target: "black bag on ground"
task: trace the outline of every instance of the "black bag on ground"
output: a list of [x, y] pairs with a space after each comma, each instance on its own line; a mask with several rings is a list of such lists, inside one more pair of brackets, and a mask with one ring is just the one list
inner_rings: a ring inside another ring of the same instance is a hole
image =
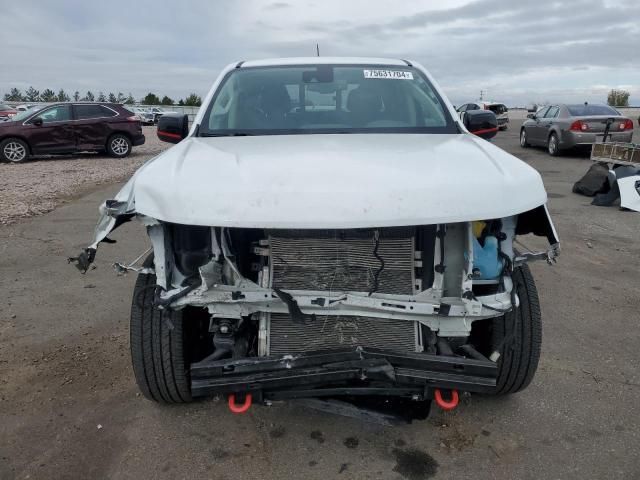
[[625, 166], [615, 165], [612, 172], [609, 173], [607, 179], [607, 183], [609, 187], [608, 191], [604, 193], [598, 193], [592, 201], [591, 205], [602, 206], [612, 206], [620, 197], [620, 192], [617, 180], [619, 179], [637, 175], [640, 173], [640, 169], [634, 166]]
[[572, 191], [575, 193], [591, 197], [595, 196], [598, 193], [603, 193], [609, 190], [609, 185], [607, 179], [609, 169], [607, 163], [599, 162], [593, 164], [584, 176], [573, 185]]

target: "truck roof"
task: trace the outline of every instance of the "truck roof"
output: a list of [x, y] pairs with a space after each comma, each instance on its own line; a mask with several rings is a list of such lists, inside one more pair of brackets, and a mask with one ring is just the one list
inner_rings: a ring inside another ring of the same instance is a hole
[[411, 65], [412, 62], [400, 59], [392, 58], [362, 57], [319, 57], [302, 57], [280, 58], [257, 60], [252, 60], [241, 62], [241, 67], [261, 67], [272, 66], [295, 65], [339, 64], [352, 65], [352, 64], [375, 65], [404, 66]]

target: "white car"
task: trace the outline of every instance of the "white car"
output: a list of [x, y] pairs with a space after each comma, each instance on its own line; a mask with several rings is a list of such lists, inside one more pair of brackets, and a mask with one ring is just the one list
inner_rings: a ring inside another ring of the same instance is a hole
[[167, 114], [175, 114], [178, 112], [170, 111], [166, 111], [159, 107], [151, 107], [147, 109], [149, 113], [152, 117], [154, 123], [158, 123], [159, 118], [164, 115]]
[[479, 100], [480, 101], [463, 104], [456, 110], [460, 113], [477, 110], [488, 110], [493, 112], [496, 116], [498, 123], [499, 130], [505, 130], [508, 128], [509, 124], [508, 108], [504, 104], [496, 102]]
[[23, 105], [19, 105], [15, 107], [16, 110], [20, 112], [22, 112], [34, 109], [34, 108], [38, 108], [38, 109], [42, 108], [42, 107], [38, 105], [29, 104], [25, 104]]
[[128, 107], [132, 112], [139, 117], [142, 124], [145, 125], [155, 125], [155, 115], [149, 111], [150, 110], [145, 108], [139, 107]]
[[[474, 134], [474, 114], [466, 115], [466, 127], [429, 73], [417, 63], [396, 59], [316, 57], [239, 62], [222, 70], [189, 130], [186, 116], [162, 116], [158, 126], [158, 137], [178, 144], [144, 164], [114, 198], [103, 203], [93, 244], [72, 260], [86, 272], [100, 243], [120, 224], [134, 218], [146, 227], [152, 248], [141, 266], [116, 264], [118, 271], [138, 271], [131, 312], [131, 347], [134, 375], [144, 396], [162, 403], [185, 402], [202, 395], [228, 394], [230, 410], [241, 414], [255, 401], [304, 397], [387, 395], [434, 401], [444, 409], [456, 407], [459, 391], [507, 394], [526, 388], [535, 373], [540, 352], [541, 318], [535, 284], [526, 262], [533, 259], [555, 260], [560, 244], [546, 207], [547, 195], [537, 170]], [[540, 252], [515, 252], [514, 238], [530, 234], [545, 237], [550, 246]]]

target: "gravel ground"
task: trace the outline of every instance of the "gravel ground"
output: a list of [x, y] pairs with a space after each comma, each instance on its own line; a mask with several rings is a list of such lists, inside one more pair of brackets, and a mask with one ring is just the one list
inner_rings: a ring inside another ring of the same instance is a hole
[[21, 218], [36, 216], [50, 211], [62, 203], [94, 188], [95, 186], [120, 181], [127, 178], [147, 160], [170, 146], [160, 141], [155, 134], [156, 127], [142, 127], [146, 138], [145, 145], [134, 147], [132, 153], [129, 157], [122, 159], [111, 158], [105, 154], [85, 153], [77, 155], [55, 156], [40, 156], [21, 164], [0, 163], [0, 224], [10, 224]]

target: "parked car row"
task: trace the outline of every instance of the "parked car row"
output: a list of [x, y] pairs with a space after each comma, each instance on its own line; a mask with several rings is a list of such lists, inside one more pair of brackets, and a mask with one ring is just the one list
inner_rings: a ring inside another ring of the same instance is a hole
[[18, 113], [18, 111], [14, 108], [7, 105], [1, 104], [0, 105], [0, 122], [8, 121], [10, 119]]
[[43, 106], [36, 104], [22, 104], [24, 105], [19, 105], [14, 108], [19, 112], [31, 110], [37, 111], [35, 110], [39, 110], [44, 107]]
[[499, 130], [507, 130], [509, 123], [508, 108], [503, 103], [481, 101], [464, 104], [456, 109], [460, 113], [476, 110], [488, 110], [495, 113], [498, 124]]
[[144, 125], [153, 125], [158, 123], [158, 119], [163, 115], [169, 113], [174, 114], [177, 112], [170, 111], [166, 111], [158, 107], [133, 107], [129, 109], [138, 116]]
[[146, 141], [142, 131], [140, 118], [122, 105], [109, 103], [98, 103], [78, 102], [53, 104], [40, 109], [31, 108], [14, 114], [7, 121], [0, 123], [0, 160], [16, 163], [23, 161], [31, 155], [48, 154], [66, 154], [81, 151], [103, 151], [114, 157], [120, 158], [130, 155], [133, 146], [141, 145]]
[[618, 142], [631, 142], [634, 128], [632, 120], [622, 115], [614, 108], [606, 105], [596, 104], [558, 104], [541, 107], [536, 113], [528, 114], [528, 118], [523, 124], [520, 131], [520, 147], [538, 146], [545, 147], [550, 155], [557, 156], [566, 150], [576, 147], [585, 147], [604, 140]]
[[143, 125], [153, 125], [155, 122], [153, 114], [146, 109], [141, 107], [132, 107], [128, 109], [137, 116], [138, 116], [140, 120]]

